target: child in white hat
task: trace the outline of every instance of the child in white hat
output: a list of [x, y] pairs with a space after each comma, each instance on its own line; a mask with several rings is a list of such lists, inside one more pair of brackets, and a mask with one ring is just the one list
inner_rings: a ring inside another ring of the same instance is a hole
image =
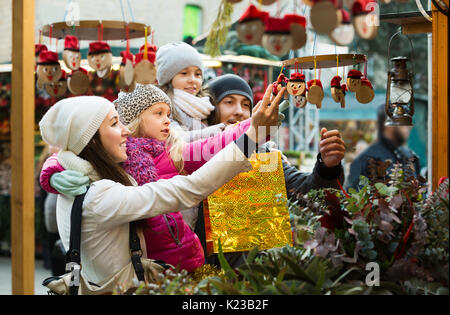
[[157, 80], [161, 89], [168, 94], [172, 101], [173, 108], [172, 115], [173, 126], [180, 126], [187, 131], [184, 138], [189, 141], [210, 137], [222, 131], [227, 125], [220, 123], [209, 127], [207, 119], [214, 110], [215, 107], [210, 103], [209, 97], [202, 88], [204, 73], [204, 65], [200, 55], [195, 48], [185, 43], [184, 42], [167, 44], [159, 48], [156, 55], [157, 75]]

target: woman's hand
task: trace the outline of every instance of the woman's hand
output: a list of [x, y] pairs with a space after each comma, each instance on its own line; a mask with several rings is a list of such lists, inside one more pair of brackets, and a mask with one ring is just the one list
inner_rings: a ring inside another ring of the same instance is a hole
[[254, 108], [252, 114], [251, 121], [251, 125], [246, 133], [248, 137], [257, 143], [263, 143], [267, 141], [267, 136], [270, 136], [270, 130], [272, 126], [277, 128], [278, 124], [278, 110], [280, 101], [286, 88], [284, 86], [274, 98], [272, 95], [272, 85], [269, 85], [266, 90], [263, 98]]
[[333, 130], [329, 131], [325, 128], [321, 128], [321, 140], [319, 144], [319, 150], [321, 154], [324, 165], [330, 168], [337, 166], [343, 158], [345, 153], [345, 148], [344, 143], [338, 130]]

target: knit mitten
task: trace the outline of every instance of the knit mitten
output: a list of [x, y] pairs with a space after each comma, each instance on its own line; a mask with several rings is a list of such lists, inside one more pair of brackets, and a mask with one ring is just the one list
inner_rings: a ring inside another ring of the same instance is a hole
[[55, 189], [60, 193], [65, 195], [74, 197], [81, 194], [85, 193], [87, 191], [87, 187], [89, 183], [89, 177], [84, 175], [80, 172], [72, 170], [64, 170], [63, 172], [56, 173], [51, 176], [50, 181], [51, 186]]

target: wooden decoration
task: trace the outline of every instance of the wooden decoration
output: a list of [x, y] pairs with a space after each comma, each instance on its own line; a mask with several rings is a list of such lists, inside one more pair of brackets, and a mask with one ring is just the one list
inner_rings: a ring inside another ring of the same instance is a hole
[[289, 94], [293, 96], [298, 96], [303, 95], [306, 89], [305, 76], [302, 74], [295, 72], [297, 73], [293, 73], [287, 83], [286, 89]]
[[343, 9], [339, 9], [341, 10], [337, 10], [339, 17], [340, 23], [332, 32], [328, 34], [330, 39], [337, 45], [341, 46], [345, 46], [350, 44], [353, 40], [355, 32], [353, 24], [351, 22], [349, 13]]
[[136, 83], [134, 71], [133, 64], [131, 60], [127, 59], [125, 65], [121, 65], [119, 71], [119, 84], [120, 90], [124, 91], [125, 92], [131, 92], [135, 89]]
[[332, 2], [324, 0], [314, 4], [311, 9], [310, 16], [310, 21], [313, 26], [315, 31], [320, 34], [328, 34], [334, 30], [338, 25], [339, 23], [337, 11], [338, 11], [334, 6]]
[[148, 60], [144, 59], [135, 65], [134, 70], [136, 83], [145, 84], [151, 84], [155, 83], [156, 79], [156, 70], [155, 65]]
[[262, 41], [263, 47], [267, 49], [270, 53], [276, 56], [283, 56], [287, 54], [291, 48], [293, 43], [292, 35], [288, 34], [263, 34]]
[[353, 69], [349, 71], [347, 75], [347, 87], [349, 91], [353, 92], [357, 92], [361, 86], [361, 81], [362, 73], [359, 71], [355, 69]]
[[321, 55], [313, 56], [299, 57], [285, 60], [281, 63], [284, 68], [288, 68], [297, 64], [297, 66], [303, 69], [314, 69], [314, 60], [316, 60], [316, 69], [325, 68], [332, 68], [336, 67], [336, 61], [339, 56], [339, 66], [350, 66], [358, 64], [365, 62], [366, 58], [365, 55], [359, 54], [341, 54], [337, 55], [332, 53], [331, 55]]
[[57, 64], [47, 64], [49, 65], [42, 64], [38, 65], [37, 68], [38, 82], [39, 80], [41, 84], [44, 83], [51, 83], [56, 82], [60, 79], [62, 74], [62, 70], [60, 65], [59, 63]]
[[379, 16], [374, 11], [377, 4], [375, 0], [356, 0], [352, 5], [352, 9], [353, 19], [352, 21], [357, 35], [362, 38], [368, 40], [373, 39], [377, 36], [379, 21]]
[[107, 76], [110, 73], [112, 64], [112, 53], [110, 52], [103, 52], [105, 53], [100, 53], [92, 54], [88, 55], [88, 60], [89, 66], [91, 66], [96, 72], [98, 76], [98, 77], [103, 78]]
[[342, 79], [340, 76], [335, 76], [331, 81], [331, 94], [332, 98], [336, 103], [340, 103], [341, 104], [341, 108], [345, 108], [345, 90], [341, 87], [341, 83], [340, 83]]
[[315, 104], [318, 109], [320, 109], [322, 105], [322, 101], [324, 97], [324, 94], [322, 86], [320, 80], [309, 80], [308, 83], [309, 88], [306, 94], [307, 101], [312, 104]]
[[45, 87], [46, 92], [52, 97], [61, 97], [66, 93], [67, 89], [67, 83], [65, 79], [60, 79], [58, 82], [54, 82], [46, 84]]
[[306, 44], [307, 40], [307, 35], [305, 27], [299, 24], [293, 23], [292, 22], [291, 27], [292, 45], [292, 49], [299, 49], [303, 47]]
[[375, 95], [374, 90], [370, 81], [366, 79], [362, 79], [361, 81], [361, 85], [357, 92], [356, 93], [356, 98], [359, 103], [366, 104], [370, 103], [373, 99]]
[[69, 75], [67, 77], [67, 87], [72, 94], [77, 95], [85, 94], [89, 88], [90, 82], [89, 78], [85, 69], [81, 68], [78, 69], [80, 70], [74, 71]]
[[254, 19], [238, 23], [236, 30], [237, 30], [238, 39], [242, 42], [248, 45], [261, 45], [262, 39], [264, 32], [264, 24], [262, 20], [258, 19]]
[[79, 69], [80, 65], [81, 57], [81, 53], [76, 51], [66, 50], [64, 50], [62, 56], [63, 56], [63, 60], [68, 68], [75, 71]]
[[302, 108], [306, 106], [307, 102], [306, 93], [307, 93], [306, 88], [303, 93], [300, 95], [298, 95], [294, 96], [295, 107], [296, 106], [298, 108]]

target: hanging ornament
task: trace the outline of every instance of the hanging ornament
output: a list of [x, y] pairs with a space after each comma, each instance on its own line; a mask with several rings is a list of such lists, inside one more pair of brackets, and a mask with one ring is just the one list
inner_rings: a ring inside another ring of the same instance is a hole
[[295, 14], [287, 14], [283, 17], [289, 21], [290, 25], [291, 34], [293, 41], [291, 49], [299, 49], [303, 47], [306, 43], [307, 39], [306, 26], [306, 18], [303, 16]]
[[307, 82], [308, 86], [308, 92], [306, 95], [307, 101], [312, 104], [315, 104], [318, 109], [320, 109], [322, 105], [322, 101], [324, 97], [324, 94], [321, 81], [317, 79], [314, 79]]
[[263, 47], [267, 49], [270, 53], [276, 56], [283, 56], [287, 54], [292, 47], [293, 39], [291, 35], [290, 24], [288, 19], [284, 18], [278, 18], [268, 17], [266, 21], [265, 31], [263, 35], [262, 40]]
[[89, 44], [88, 57], [88, 62], [91, 67], [95, 70], [98, 77], [103, 78], [107, 76], [111, 70], [112, 62], [112, 53], [109, 45], [105, 42], [101, 41], [96, 41], [98, 42], [93, 42]]
[[332, 32], [339, 24], [339, 17], [338, 19], [339, 10], [335, 6], [335, 0], [314, 0], [314, 3], [311, 9], [310, 13], [310, 17], [311, 23], [316, 33], [321, 34], [328, 34]]
[[356, 93], [356, 98], [359, 103], [365, 104], [369, 103], [373, 100], [375, 95], [373, 87], [371, 83], [367, 78], [363, 78], [362, 80], [361, 78], [361, 85], [357, 92]]
[[[286, 87], [287, 85], [288, 80], [287, 79], [283, 73], [280, 73], [280, 74], [277, 79], [272, 85], [273, 86], [272, 91], [272, 93], [275, 97], [281, 89], [282, 87]], [[286, 99], [290, 96], [289, 95], [286, 89], [285, 92], [283, 96], [284, 99]], [[282, 68], [280, 72], [282, 72], [283, 68]]]
[[353, 92], [357, 92], [359, 89], [361, 85], [361, 80], [362, 74], [359, 70], [353, 69], [349, 71], [347, 75], [347, 87], [349, 91]]
[[119, 86], [121, 91], [128, 92], [132, 92], [136, 85], [135, 77], [134, 73], [133, 62], [134, 57], [130, 52], [125, 50], [121, 52], [122, 60], [120, 65], [119, 74]]
[[334, 101], [341, 104], [341, 108], [345, 108], [345, 90], [342, 88], [341, 83], [342, 78], [341, 77], [337, 75], [338, 76], [333, 77], [331, 81], [331, 94]]
[[42, 51], [46, 51], [48, 50], [47, 46], [39, 43], [40, 44], [35, 44], [35, 63], [37, 64], [39, 60], [39, 56]]
[[61, 70], [62, 74], [60, 78], [57, 82], [53, 82], [46, 84], [45, 85], [45, 89], [48, 94], [52, 97], [61, 97], [66, 93], [67, 89], [66, 74], [64, 70]]
[[88, 90], [90, 83], [90, 81], [87, 70], [81, 67], [79, 67], [77, 71], [72, 71], [72, 73], [66, 76], [67, 78], [67, 87], [72, 94], [75, 95], [80, 95], [85, 94]]
[[350, 18], [350, 14], [344, 9], [339, 9], [338, 13], [340, 17], [339, 20], [341, 21], [339, 25], [332, 32], [328, 34], [330, 38], [336, 45], [343, 46], [349, 45], [353, 41], [355, 30]]
[[38, 88], [44, 88], [44, 84], [52, 83], [53, 82], [57, 82], [60, 78], [62, 74], [62, 70], [60, 64], [58, 60], [58, 53], [51, 51], [45, 50], [40, 53], [39, 58], [37, 65], [38, 65], [36, 70], [38, 78]]
[[373, 39], [377, 36], [379, 21], [379, 17], [377, 13], [374, 13], [377, 2], [374, 0], [357, 0], [353, 3], [352, 8], [353, 22], [354, 28], [358, 36], [362, 38], [368, 40]]
[[290, 95], [295, 96], [300, 95], [304, 93], [306, 88], [305, 77], [305, 75], [297, 72], [295, 72], [291, 74], [290, 78], [287, 83], [287, 90]]
[[268, 17], [268, 13], [263, 11], [259, 11], [254, 5], [250, 5], [243, 14], [240, 18], [236, 28], [238, 37], [240, 41], [248, 45], [261, 45], [262, 35], [263, 37], [264, 31], [265, 21]]
[[305, 107], [307, 103], [307, 99], [306, 95], [308, 90], [306, 87], [304, 91], [301, 95], [298, 95], [294, 96], [295, 107], [296, 106], [298, 108], [303, 108]]
[[68, 35], [65, 37], [64, 44], [64, 50], [62, 55], [65, 63], [68, 68], [75, 71], [79, 69], [80, 65], [81, 56], [79, 43], [78, 38], [72, 35]]
[[145, 47], [145, 43], [140, 49], [140, 53], [136, 54], [135, 59], [135, 64], [134, 68], [135, 78], [136, 83], [145, 84], [154, 84], [156, 80], [156, 69], [154, 63], [156, 58], [156, 54], [157, 48], [155, 45], [148, 45], [146, 50]]

